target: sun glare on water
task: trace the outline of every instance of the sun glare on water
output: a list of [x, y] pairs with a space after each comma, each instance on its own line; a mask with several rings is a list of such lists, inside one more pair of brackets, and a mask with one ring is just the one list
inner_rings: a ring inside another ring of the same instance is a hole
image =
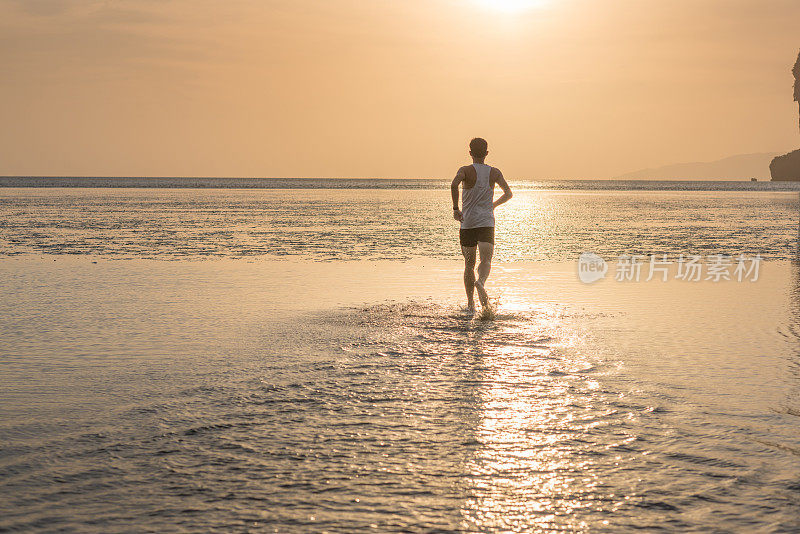
[[481, 6], [503, 12], [512, 13], [518, 13], [543, 6], [548, 0], [475, 0]]

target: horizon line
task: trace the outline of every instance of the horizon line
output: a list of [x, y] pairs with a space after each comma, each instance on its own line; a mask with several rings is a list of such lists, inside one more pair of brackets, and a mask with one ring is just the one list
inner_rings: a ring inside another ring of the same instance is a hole
[[[302, 176], [298, 177], [274, 176], [223, 176], [201, 175], [194, 176], [182, 175], [55, 175], [33, 175], [22, 174], [18, 175], [0, 175], [0, 179], [55, 179], [59, 178], [74, 179], [94, 179], [98, 178], [121, 179], [219, 179], [242, 180], [248, 179], [257, 180], [450, 180], [450, 178], [430, 177], [321, 177]], [[752, 181], [752, 177], [710, 178], [624, 178], [620, 177], [602, 178], [524, 178], [510, 179], [509, 181], [618, 181], [634, 182], [669, 181], [698, 182]], [[757, 181], [773, 181], [770, 179], [762, 179], [758, 178]]]

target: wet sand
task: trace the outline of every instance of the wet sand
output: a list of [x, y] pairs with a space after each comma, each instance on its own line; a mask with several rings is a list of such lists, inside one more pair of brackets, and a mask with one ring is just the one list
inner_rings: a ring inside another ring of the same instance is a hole
[[194, 261], [110, 260], [98, 256], [9, 257], [0, 261], [3, 360], [0, 376], [0, 422], [3, 438], [1, 528], [107, 532], [137, 529], [168, 531], [209, 529], [343, 532], [373, 525], [384, 531], [445, 529], [466, 531], [555, 530], [621, 531], [662, 526], [682, 530], [792, 530], [798, 518], [798, 454], [800, 277], [797, 266], [784, 262], [766, 262], [758, 282], [579, 282], [574, 263], [499, 263], [486, 286], [498, 305], [495, 321], [479, 321], [464, 314], [460, 264], [446, 260], [321, 262], [298, 260], [214, 260]]

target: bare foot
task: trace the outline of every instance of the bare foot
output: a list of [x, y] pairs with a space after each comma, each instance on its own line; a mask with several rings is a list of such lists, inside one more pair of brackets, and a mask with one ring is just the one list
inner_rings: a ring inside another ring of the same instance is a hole
[[493, 321], [496, 316], [496, 311], [495, 307], [490, 304], [482, 307], [480, 312], [477, 315], [478, 319], [482, 321]]
[[488, 294], [485, 289], [483, 284], [480, 280], [476, 280], [474, 284], [476, 290], [477, 290], [480, 301], [483, 307], [488, 306], [489, 302], [489, 298]]

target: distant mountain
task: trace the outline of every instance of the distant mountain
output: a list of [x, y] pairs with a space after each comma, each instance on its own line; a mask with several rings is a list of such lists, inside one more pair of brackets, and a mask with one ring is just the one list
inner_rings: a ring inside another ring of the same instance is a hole
[[770, 180], [770, 162], [778, 153], [752, 153], [733, 156], [719, 160], [708, 162], [683, 163], [648, 169], [644, 169], [615, 177], [617, 179], [642, 180], [749, 180], [754, 177], [760, 180]]

